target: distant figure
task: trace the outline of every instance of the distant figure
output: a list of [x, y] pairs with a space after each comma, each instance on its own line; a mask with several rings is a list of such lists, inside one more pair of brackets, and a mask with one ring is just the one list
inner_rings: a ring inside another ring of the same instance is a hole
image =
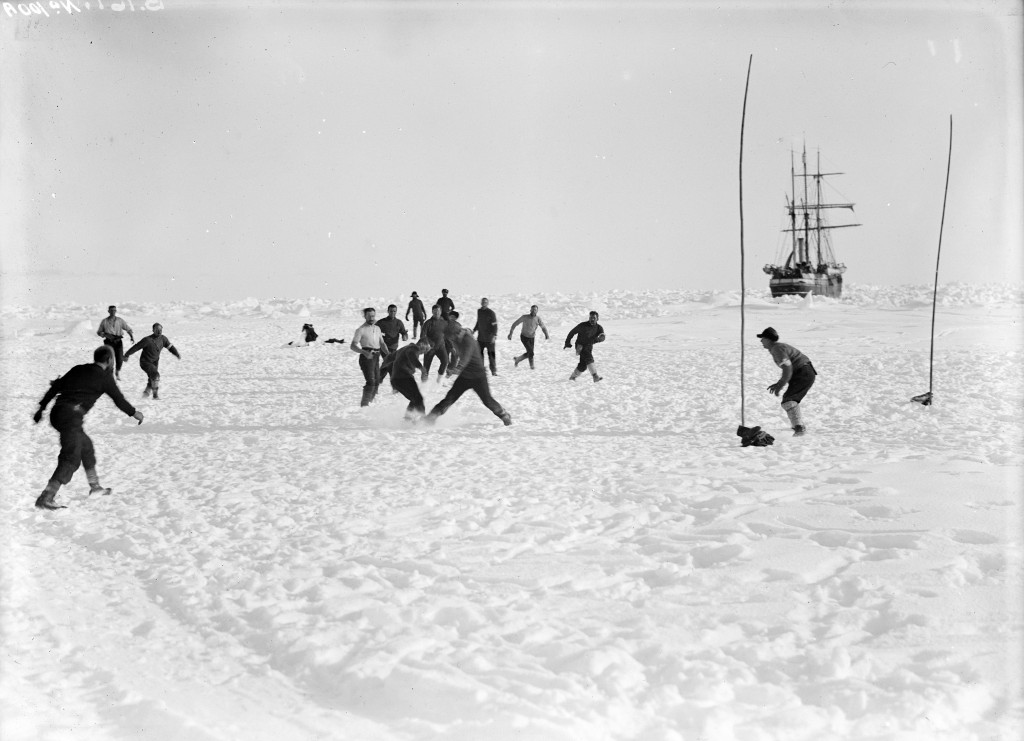
[[[290, 342], [285, 346], [294, 347], [302, 347], [307, 346], [317, 340], [318, 336], [314, 329], [312, 324], [307, 323], [302, 326], [299, 339]], [[328, 340], [331, 341], [338, 341], [336, 340]]]
[[803, 436], [805, 432], [800, 406], [801, 401], [813, 385], [817, 374], [808, 357], [790, 345], [779, 342], [779, 335], [774, 328], [768, 327], [761, 333], [756, 335], [761, 341], [762, 346], [769, 351], [776, 365], [783, 369], [780, 380], [766, 388], [777, 397], [785, 386], [786, 388], [781, 404], [790, 420], [795, 436]]
[[477, 311], [477, 320], [472, 331], [477, 334], [477, 341], [482, 355], [486, 352], [489, 359], [489, 366], [492, 375], [496, 375], [495, 341], [498, 328], [495, 312], [489, 308], [489, 302], [488, 298], [481, 298], [481, 306]]
[[420, 359], [420, 355], [430, 350], [430, 341], [423, 337], [417, 342], [406, 345], [387, 357], [383, 368], [390, 371], [392, 388], [397, 392], [402, 394], [409, 402], [406, 410], [405, 419], [411, 419], [423, 415], [425, 408], [424, 401], [415, 377], [417, 371], [423, 368]]
[[429, 340], [431, 347], [424, 355], [423, 363], [422, 380], [427, 381], [432, 361], [436, 356], [439, 362], [438, 379], [443, 378], [449, 363], [449, 359], [445, 339], [445, 333], [448, 323], [441, 315], [441, 308], [435, 304], [432, 308], [432, 315], [424, 324], [422, 330], [422, 337]]
[[445, 397], [435, 405], [425, 419], [430, 423], [442, 415], [467, 391], [471, 389], [477, 394], [484, 405], [507, 426], [512, 424], [511, 417], [490, 394], [487, 372], [478, 344], [469, 330], [463, 329], [455, 339], [458, 349], [461, 365], [456, 369], [457, 377]]
[[405, 321], [409, 321], [409, 315], [411, 311], [413, 315], [413, 332], [412, 337], [415, 341], [417, 337], [417, 331], [422, 325], [427, 317], [426, 310], [423, 303], [419, 298], [417, 291], [411, 292], [411, 299], [408, 305], [405, 317]]
[[445, 339], [446, 349], [448, 353], [448, 368], [446, 374], [449, 377], [455, 374], [455, 369], [459, 362], [459, 355], [460, 351], [458, 343], [456, 341], [463, 328], [459, 321], [460, 313], [454, 310], [449, 313], [445, 330]]
[[583, 322], [574, 327], [566, 337], [564, 348], [568, 350], [572, 345], [572, 338], [577, 334], [576, 345], [576, 352], [579, 357], [579, 362], [569, 378], [573, 381], [585, 371], [589, 369], [595, 383], [603, 379], [598, 374], [596, 364], [593, 357], [593, 345], [605, 341], [604, 329], [598, 323], [599, 315], [597, 311], [590, 311], [588, 322]]
[[[400, 339], [408, 341], [408, 335], [404, 323], [397, 318], [397, 306], [391, 303], [388, 307], [388, 315], [383, 319], [377, 321], [376, 324], [380, 329], [386, 346], [387, 346], [389, 354], [397, 351]], [[389, 372], [390, 364], [381, 368], [381, 380]]]
[[110, 346], [113, 350], [116, 363], [114, 370], [115, 379], [119, 379], [119, 374], [123, 364], [123, 334], [127, 333], [131, 342], [135, 343], [133, 333], [126, 321], [116, 315], [117, 307], [111, 304], [108, 308], [108, 316], [102, 320], [97, 331], [97, 335], [103, 338], [104, 344]]
[[435, 302], [441, 309], [441, 316], [447, 320], [450, 314], [455, 308], [453, 300], [448, 297], [449, 292], [446, 288], [442, 290], [442, 296]]
[[531, 305], [529, 314], [523, 315], [512, 324], [507, 339], [512, 340], [513, 331], [518, 325], [523, 324], [520, 336], [521, 341], [526, 351], [525, 353], [514, 358], [514, 367], [524, 360], [529, 360], [529, 367], [534, 370], [534, 345], [536, 332], [538, 327], [543, 331], [546, 340], [551, 339], [548, 331], [538, 313], [540, 308], [536, 305]]
[[375, 308], [369, 307], [363, 310], [364, 322], [354, 333], [350, 349], [360, 355], [359, 365], [364, 377], [364, 385], [361, 400], [361, 407], [367, 407], [376, 396], [380, 381], [380, 365], [381, 355], [387, 356], [388, 350], [383, 338], [380, 328], [375, 325]]
[[38, 425], [48, 404], [56, 397], [56, 402], [49, 415], [50, 423], [60, 434], [60, 449], [56, 469], [35, 503], [35, 507], [52, 510], [65, 507], [55, 503], [55, 496], [62, 485], [67, 485], [79, 467], [84, 466], [91, 494], [109, 495], [111, 490], [101, 486], [96, 470], [96, 459], [93, 443], [83, 429], [84, 418], [100, 396], [106, 393], [123, 413], [143, 422], [143, 414], [135, 409], [122, 395], [111, 372], [114, 362], [114, 353], [110, 346], [104, 345], [93, 351], [94, 363], [74, 366], [63, 376], [52, 382], [32, 419]]
[[158, 369], [160, 352], [165, 348], [179, 360], [181, 359], [179, 352], [171, 343], [167, 337], [162, 334], [162, 324], [156, 323], [152, 327], [153, 333], [132, 346], [125, 355], [126, 358], [138, 350], [141, 350], [140, 361], [140, 367], [147, 375], [148, 381], [143, 393], [143, 397], [148, 397], [151, 392], [154, 400], [159, 399], [160, 374]]

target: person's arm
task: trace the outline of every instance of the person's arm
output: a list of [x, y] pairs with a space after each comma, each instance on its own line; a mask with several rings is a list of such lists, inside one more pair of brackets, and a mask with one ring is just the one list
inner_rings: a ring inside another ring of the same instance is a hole
[[510, 327], [508, 335], [508, 339], [511, 341], [514, 330], [518, 325], [522, 323], [525, 317], [521, 315]]
[[123, 319], [122, 322], [123, 326], [129, 337], [130, 341], [134, 343], [134, 337], [133, 332], [129, 325]]
[[126, 400], [118, 387], [111, 372], [104, 374], [103, 388], [103, 392], [109, 396], [118, 408], [128, 416], [135, 418], [141, 424], [143, 420], [143, 414], [139, 411]]
[[354, 332], [350, 347], [352, 351], [364, 356], [369, 357], [368, 353], [363, 353], [363, 349], [360, 344], [360, 340], [362, 333], [362, 326]]
[[59, 376], [49, 383], [50, 385], [43, 397], [40, 401], [37, 412], [34, 414], [33, 419], [36, 424], [40, 421], [45, 410], [54, 397], [60, 392], [61, 388], [60, 383], [63, 377]]
[[399, 325], [399, 331], [403, 341], [408, 341], [408, 334], [405, 325], [400, 320]]
[[572, 338], [579, 332], [582, 325], [580, 324], [575, 327], [570, 331], [565, 340], [564, 348], [567, 349], [572, 346]]
[[598, 333], [595, 338], [593, 342], [596, 344], [605, 341], [606, 337], [602, 326], [597, 324]]
[[104, 328], [105, 319], [100, 321], [101, 322], [97, 330], [96, 334], [101, 337], [106, 338], [106, 334]]
[[181, 360], [181, 356], [178, 350], [168, 341], [167, 344], [167, 349], [179, 360]]
[[768, 387], [766, 389], [777, 397], [789, 382], [792, 376], [792, 365], [789, 359], [785, 358], [781, 364], [782, 374], [780, 380]]
[[133, 345], [129, 350], [124, 353], [124, 358], [130, 357], [129, 356], [141, 348], [144, 344], [146, 338], [142, 338], [144, 339]]
[[543, 330], [546, 340], [550, 340], [550, 336], [548, 330], [540, 317], [538, 315], [537, 319], [538, 325]]
[[496, 315], [492, 310], [491, 315], [491, 320], [492, 336], [496, 336], [498, 332], [498, 325]]
[[412, 310], [412, 304], [411, 300], [408, 306], [407, 305], [407, 310], [405, 316], [405, 321], [409, 321], [409, 315]]

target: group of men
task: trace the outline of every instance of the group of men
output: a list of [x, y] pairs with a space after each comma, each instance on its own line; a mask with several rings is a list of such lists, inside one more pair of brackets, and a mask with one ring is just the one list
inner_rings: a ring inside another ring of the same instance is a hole
[[[363, 309], [364, 322], [355, 332], [349, 348], [359, 354], [359, 365], [364, 377], [361, 406], [372, 403], [383, 377], [390, 374], [393, 389], [409, 400], [405, 415], [411, 419], [422, 417], [430, 424], [447, 411], [463, 394], [472, 389], [484, 405], [507, 426], [511, 424], [511, 415], [490, 394], [485, 352], [491, 375], [497, 375], [494, 346], [498, 328], [497, 319], [486, 298], [482, 299], [473, 330], [462, 327], [447, 288], [432, 308], [429, 320], [415, 290], [405, 316], [414, 315], [413, 342], [399, 348], [399, 341], [410, 339], [403, 322], [397, 318], [397, 305], [389, 304], [387, 317], [377, 322], [374, 307]], [[94, 447], [83, 426], [85, 416], [101, 395], [107, 394], [121, 411], [142, 423], [144, 415], [126, 400], [116, 384], [125, 358], [140, 350], [140, 364], [148, 379], [143, 395], [159, 398], [159, 355], [165, 347], [180, 360], [180, 354], [163, 333], [160, 323], [153, 324], [153, 333], [136, 344], [129, 324], [116, 315], [116, 306], [110, 306], [97, 332], [105, 343], [93, 352], [93, 363], [76, 366], [51, 383], [32, 419], [38, 424], [50, 402], [56, 400], [48, 418], [61, 437], [57, 466], [34, 506], [45, 509], [64, 508], [54, 500], [60, 487], [67, 484], [80, 466], [85, 468], [91, 494], [111, 494], [99, 481]], [[818, 375], [808, 357], [792, 346], [779, 341], [778, 332], [770, 326], [756, 336], [783, 372], [779, 380], [766, 388], [777, 397], [784, 391], [782, 402], [796, 437], [806, 434], [800, 404]], [[588, 371], [595, 382], [601, 381], [593, 355], [593, 346], [606, 340], [597, 311], [591, 311], [587, 321], [577, 324], [565, 338], [565, 349], [575, 346], [578, 362], [569, 379], [574, 381]], [[514, 358], [514, 367], [525, 361], [534, 369], [534, 342], [538, 328], [551, 339], [535, 304], [511, 325], [507, 338], [511, 340], [516, 327], [522, 325], [520, 338], [526, 352]], [[438, 379], [447, 373], [457, 377], [442, 400], [427, 413], [417, 377], [426, 382], [432, 358], [439, 359]], [[124, 353], [123, 336], [126, 332], [134, 345]]]

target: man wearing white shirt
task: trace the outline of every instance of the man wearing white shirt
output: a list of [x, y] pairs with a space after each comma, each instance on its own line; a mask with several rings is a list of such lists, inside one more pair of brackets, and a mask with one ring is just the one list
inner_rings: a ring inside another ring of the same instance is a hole
[[115, 365], [115, 379], [119, 379], [119, 374], [123, 364], [124, 355], [122, 338], [125, 331], [129, 335], [130, 341], [134, 343], [133, 333], [126, 321], [116, 315], [117, 307], [112, 305], [108, 307], [108, 316], [102, 320], [96, 334], [104, 339], [104, 344], [111, 347], [114, 353]]
[[375, 308], [370, 307], [363, 309], [364, 322], [355, 332], [349, 349], [360, 354], [359, 365], [363, 373], [365, 381], [361, 402], [362, 407], [368, 406], [376, 396], [380, 381], [380, 360], [382, 355], [387, 357], [388, 349], [381, 331], [375, 324]]

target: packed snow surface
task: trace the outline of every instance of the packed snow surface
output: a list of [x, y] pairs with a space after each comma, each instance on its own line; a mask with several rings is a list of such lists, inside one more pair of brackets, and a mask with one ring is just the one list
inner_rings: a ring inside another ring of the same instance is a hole
[[[2, 663], [0, 736], [6, 741], [50, 739], [597, 741], [935, 739], [1017, 740], [1024, 735], [1022, 692], [1022, 293], [1020, 287], [951, 285], [940, 287], [935, 332], [933, 407], [908, 401], [928, 389], [932, 287], [848, 286], [845, 299], [772, 300], [761, 290], [747, 295], [742, 350], [739, 293], [668, 291], [488, 296], [499, 317], [498, 369], [490, 388], [515, 421], [506, 428], [469, 393], [432, 427], [403, 421], [404, 402], [385, 385], [373, 406], [359, 408], [362, 375], [348, 346], [364, 305], [407, 304], [407, 297], [118, 305], [139, 340], [157, 320], [184, 358], [162, 354], [162, 400], [142, 399], [145, 377], [133, 356], [122, 371], [121, 388], [146, 416], [139, 426], [103, 398], [86, 419], [110, 497], [91, 497], [81, 470], [57, 498], [69, 507], [52, 513], [32, 506], [56, 463], [57, 433], [30, 418], [50, 379], [89, 359], [106, 305], [2, 308]], [[803, 406], [809, 433], [794, 439], [777, 398], [764, 391], [780, 374], [754, 335], [768, 325], [811, 358], [820, 375]], [[598, 309], [609, 339], [594, 350], [604, 381], [567, 380], [576, 358], [562, 340], [590, 309]], [[538, 338], [536, 370], [511, 364], [522, 345], [506, 340], [509, 324], [537, 302], [553, 338]], [[774, 446], [742, 448], [735, 432], [741, 421], [775, 435]], [[285, 347], [309, 321], [321, 337], [309, 347]], [[470, 328], [480, 296], [452, 296]], [[428, 406], [451, 384], [425, 382]]]

